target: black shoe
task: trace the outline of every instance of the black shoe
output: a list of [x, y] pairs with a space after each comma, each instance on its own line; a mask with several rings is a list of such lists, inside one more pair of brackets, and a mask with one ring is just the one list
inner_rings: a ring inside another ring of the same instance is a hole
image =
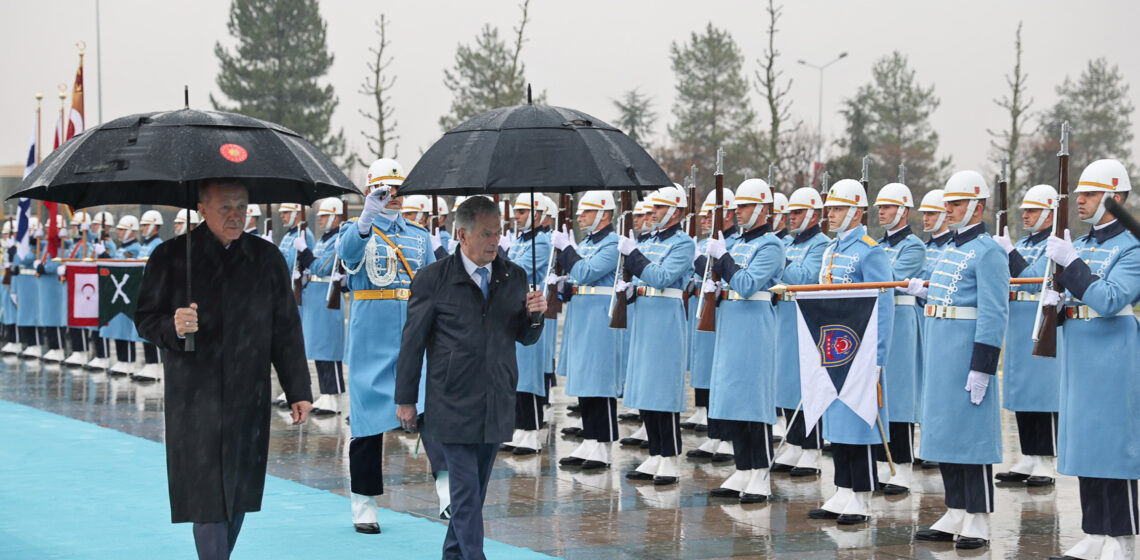
[[668, 476], [653, 476], [653, 484], [659, 486], [676, 484], [678, 481], [678, 477]]
[[976, 549], [985, 547], [988, 543], [986, 539], [959, 536], [955, 546], [956, 549]]
[[1010, 471], [1011, 472], [1003, 472], [995, 474], [995, 479], [1000, 482], [1024, 482], [1029, 478], [1028, 474], [1014, 472]]
[[821, 452], [824, 453], [830, 454], [832, 451], [832, 447], [831, 443], [824, 443], [822, 447], [821, 448]]
[[380, 534], [381, 532], [379, 525], [376, 523], [355, 523], [354, 526], [355, 531], [359, 533], [366, 534]]
[[1049, 560], [1080, 560], [1080, 559], [1066, 555], [1062, 556], [1052, 556], [1047, 559]]
[[644, 441], [640, 439], [631, 437], [626, 437], [621, 439], [619, 443], [622, 445], [634, 446], [639, 445]]
[[625, 421], [629, 421], [640, 420], [640, 413], [632, 413], [626, 412], [628, 413], [623, 413], [618, 416], [619, 420]]
[[698, 424], [694, 422], [684, 422], [680, 424], [680, 428], [685, 429], [691, 430], [695, 429]]
[[581, 407], [580, 406], [575, 404], [576, 405], [568, 405], [566, 409], [570, 412], [576, 412], [574, 413], [580, 412]]
[[748, 504], [763, 503], [767, 501], [769, 497], [767, 495], [757, 494], [742, 493], [740, 496], [740, 504]]
[[653, 480], [655, 475], [645, 473], [638, 471], [634, 470], [626, 473], [626, 479], [631, 480]]
[[558, 464], [565, 466], [581, 466], [585, 461], [585, 459], [580, 457], [569, 456], [560, 459]]
[[324, 409], [314, 409], [311, 411], [311, 415], [320, 417], [325, 416], [331, 416], [339, 414], [337, 411]]
[[515, 455], [534, 455], [538, 453], [538, 450], [532, 448], [524, 447], [515, 447], [512, 452]]
[[915, 540], [937, 542], [951, 542], [955, 539], [953, 534], [933, 529], [922, 529], [915, 532], [914, 536]]
[[707, 433], [708, 431], [708, 426], [704, 424], [699, 424], [693, 429], [697, 432]]
[[1026, 480], [1027, 486], [1036, 487], [1052, 486], [1056, 483], [1053, 477], [1039, 476], [1029, 476]]
[[829, 520], [837, 520], [841, 515], [825, 509], [814, 509], [808, 512], [808, 516], [810, 519]]
[[641, 441], [638, 446], [642, 449], [647, 449], [649, 448], [649, 444], [647, 440], [645, 441]]
[[592, 460], [586, 460], [581, 465], [582, 470], [589, 470], [605, 468], [609, 466], [608, 464], [600, 461]]
[[724, 453], [714, 453], [711, 457], [711, 462], [727, 462], [733, 460], [733, 455]]
[[926, 470], [935, 469], [939, 469], [939, 463], [932, 461], [923, 461], [921, 465], [922, 469]]
[[697, 448], [696, 449], [692, 449], [686, 452], [686, 456], [690, 458], [701, 459], [705, 459], [713, 457], [713, 453]]
[[777, 445], [783, 442], [784, 438], [780, 436], [773, 436], [772, 439], [773, 445]]
[[499, 450], [501, 452], [509, 452], [514, 450], [515, 448], [516, 447], [508, 443], [504, 443], [500, 445]]
[[912, 463], [912, 465], [916, 466], [920, 466], [925, 462], [923, 459], [917, 458], [913, 458]]
[[582, 432], [582, 428], [576, 427], [566, 427], [561, 429], [561, 433], [566, 435], [577, 436], [581, 436]]
[[770, 468], [770, 472], [777, 473], [790, 472], [794, 467], [790, 465], [779, 463], [773, 463], [772, 467]]
[[801, 467], [795, 467], [790, 470], [790, 475], [793, 477], [805, 477], [816, 476], [820, 474], [820, 469], [815, 468]]
[[709, 491], [709, 495], [712, 497], [721, 498], [740, 498], [742, 492], [735, 490], [730, 489], [722, 487], [718, 487]]
[[857, 514], [843, 514], [838, 516], [837, 521], [838, 525], [855, 525], [865, 523], [869, 520], [869, 516]]
[[884, 484], [882, 490], [884, 494], [889, 495], [901, 495], [909, 493], [909, 488], [899, 485], [887, 483], [888, 484]]

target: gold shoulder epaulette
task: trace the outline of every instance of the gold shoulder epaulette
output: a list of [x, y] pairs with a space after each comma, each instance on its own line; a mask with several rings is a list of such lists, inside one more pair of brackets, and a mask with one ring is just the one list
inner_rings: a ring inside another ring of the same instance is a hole
[[426, 227], [416, 222], [408, 220], [406, 220], [408, 224], [416, 227], [422, 230], [427, 231]]
[[348, 220], [348, 223], [352, 223], [357, 221], [358, 219], [358, 217], [353, 217]]
[[861, 238], [867, 245], [873, 247], [877, 245], [877, 242], [872, 238], [869, 236], [865, 235]]

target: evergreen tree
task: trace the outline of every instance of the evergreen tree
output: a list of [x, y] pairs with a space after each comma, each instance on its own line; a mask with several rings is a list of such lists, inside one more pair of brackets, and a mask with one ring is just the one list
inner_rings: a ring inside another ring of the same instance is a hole
[[214, 50], [221, 66], [216, 80], [219, 89], [233, 104], [228, 104], [209, 96], [214, 109], [240, 113], [279, 124], [296, 132], [334, 159], [342, 157], [345, 151], [343, 130], [331, 133], [331, 117], [338, 104], [332, 84], [321, 86], [318, 82], [329, 71], [334, 59], [326, 47], [326, 25], [319, 12], [316, 0], [232, 0], [227, 28], [238, 44], [232, 52], [217, 42]]
[[620, 114], [613, 125], [625, 133], [636, 142], [644, 146], [649, 140], [658, 115], [652, 110], [652, 99], [648, 96], [640, 93], [636, 88], [626, 92], [622, 99], [612, 101]]

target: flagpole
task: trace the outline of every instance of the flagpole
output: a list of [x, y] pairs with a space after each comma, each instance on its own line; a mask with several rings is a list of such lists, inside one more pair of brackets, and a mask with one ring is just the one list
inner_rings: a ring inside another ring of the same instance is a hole
[[[36, 117], [36, 156], [37, 168], [41, 161], [42, 153], [41, 147], [42, 143], [42, 94], [36, 93], [37, 102]], [[39, 222], [42, 229], [41, 213], [42, 201], [37, 207], [37, 222]], [[36, 257], [39, 257], [41, 246], [41, 238], [37, 238], [36, 243]]]
[[100, 12], [100, 0], [96, 0], [96, 30], [97, 60], [97, 89], [98, 103], [97, 107], [99, 124], [102, 124], [102, 100], [101, 79], [102, 75], [101, 68], [101, 35]]

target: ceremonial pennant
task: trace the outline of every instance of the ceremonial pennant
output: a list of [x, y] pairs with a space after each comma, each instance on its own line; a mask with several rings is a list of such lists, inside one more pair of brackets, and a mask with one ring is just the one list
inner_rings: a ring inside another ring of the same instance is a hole
[[93, 264], [87, 264], [69, 263], [66, 270], [66, 283], [68, 287], [68, 327], [99, 327], [99, 293], [98, 266]]

